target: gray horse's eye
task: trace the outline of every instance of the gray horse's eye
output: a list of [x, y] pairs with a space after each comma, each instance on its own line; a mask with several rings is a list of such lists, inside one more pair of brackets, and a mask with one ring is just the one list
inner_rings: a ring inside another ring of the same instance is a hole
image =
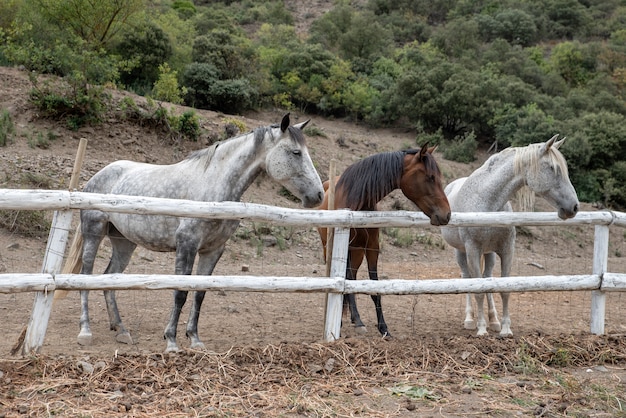
[[302, 154], [301, 150], [297, 149], [295, 150], [293, 150], [293, 154], [296, 155], [300, 155]]

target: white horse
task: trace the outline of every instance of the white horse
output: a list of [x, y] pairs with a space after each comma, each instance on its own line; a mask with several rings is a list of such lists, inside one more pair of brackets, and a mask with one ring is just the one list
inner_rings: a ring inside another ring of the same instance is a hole
[[[569, 179], [566, 161], [558, 149], [566, 138], [556, 142], [557, 134], [547, 142], [532, 144], [525, 147], [516, 147], [508, 148], [492, 156], [468, 177], [455, 180], [445, 188], [452, 212], [483, 212], [512, 211], [510, 200], [517, 192], [522, 202], [522, 207], [531, 209], [535, 193], [541, 197], [558, 210], [559, 219], [568, 219], [576, 216], [579, 206], [576, 192]], [[501, 277], [510, 276], [515, 244], [515, 227], [441, 227], [444, 240], [455, 249], [456, 260], [460, 267], [464, 278], [491, 277], [497, 254], [501, 261]], [[500, 332], [500, 336], [512, 336], [508, 305], [509, 293], [501, 293], [503, 309], [502, 325], [498, 320], [492, 294], [488, 294], [488, 306], [489, 324], [492, 331]], [[487, 334], [487, 326], [483, 311], [484, 294], [476, 294], [478, 336]], [[464, 329], [475, 329], [470, 295], [467, 294]], [[481, 263], [484, 259], [484, 270], [481, 271]]]
[[[214, 201], [237, 201], [258, 175], [265, 172], [300, 198], [304, 206], [309, 208], [317, 206], [322, 202], [324, 191], [321, 180], [310, 158], [302, 131], [308, 121], [291, 126], [288, 114], [283, 117], [281, 124], [257, 128], [255, 131], [216, 143], [178, 163], [170, 165], [156, 165], [127, 161], [117, 161], [99, 171], [86, 184], [84, 192], [183, 199], [209, 202]], [[197, 275], [211, 275], [224, 250], [225, 244], [239, 224], [239, 220], [227, 220], [188, 218], [158, 215], [139, 215], [81, 209], [81, 227], [69, 253], [77, 256], [67, 261], [71, 271], [80, 270], [80, 274], [92, 274], [97, 251], [103, 238], [109, 235], [112, 248], [112, 257], [104, 273], [121, 273], [126, 268], [137, 245], [155, 251], [176, 252], [175, 275], [191, 274], [196, 255], [198, 259]], [[176, 340], [177, 326], [188, 292], [175, 290], [174, 303], [164, 336], [167, 341], [166, 352], [178, 351]], [[132, 343], [131, 336], [122, 323], [117, 307], [114, 291], [104, 291], [111, 329], [117, 331], [117, 342]], [[198, 336], [198, 319], [205, 292], [197, 291], [190, 311], [186, 334], [191, 341], [191, 348], [204, 348]], [[88, 303], [88, 291], [81, 291], [81, 308], [79, 345], [91, 345], [92, 335], [89, 324]]]

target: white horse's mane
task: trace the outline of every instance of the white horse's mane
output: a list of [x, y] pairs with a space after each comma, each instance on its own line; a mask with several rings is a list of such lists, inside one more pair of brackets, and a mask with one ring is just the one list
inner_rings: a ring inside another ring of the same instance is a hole
[[[539, 162], [541, 156], [541, 148], [546, 143], [534, 143], [524, 147], [510, 147], [500, 152], [503, 153], [515, 153], [514, 158], [514, 171], [516, 175], [526, 171], [533, 173], [537, 173], [540, 167]], [[551, 166], [557, 175], [560, 171], [561, 176], [568, 177], [568, 170], [566, 161], [563, 155], [555, 146], [551, 146], [548, 150], [547, 154]], [[535, 194], [529, 187], [525, 186], [517, 190], [516, 198], [521, 211], [532, 211], [535, 203]]]

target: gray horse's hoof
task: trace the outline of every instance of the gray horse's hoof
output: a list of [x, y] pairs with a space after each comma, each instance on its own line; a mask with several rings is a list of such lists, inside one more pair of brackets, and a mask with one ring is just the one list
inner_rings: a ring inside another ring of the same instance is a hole
[[196, 350], [206, 350], [205, 344], [199, 341], [191, 344], [190, 348]]
[[476, 327], [475, 322], [472, 320], [468, 320], [464, 321], [464, 329], [469, 330], [474, 330]]
[[82, 332], [78, 335], [77, 340], [78, 344], [82, 346], [91, 346], [93, 342], [92, 333]]
[[165, 350], [164, 353], [173, 353], [175, 354], [180, 352], [181, 351], [177, 345], [176, 343], [172, 343], [168, 342]]
[[134, 344], [131, 336], [129, 332], [127, 331], [123, 331], [125, 332], [121, 332], [116, 335], [116, 340], [117, 342], [126, 344], [130, 345]]
[[356, 333], [360, 335], [363, 335], [367, 333], [367, 329], [366, 326], [356, 326], [355, 329]]

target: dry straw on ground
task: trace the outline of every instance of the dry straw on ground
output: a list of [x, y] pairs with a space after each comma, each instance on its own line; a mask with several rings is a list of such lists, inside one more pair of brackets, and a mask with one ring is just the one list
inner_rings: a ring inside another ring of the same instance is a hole
[[[516, 413], [546, 416], [624, 414], [625, 385], [621, 380], [626, 362], [626, 340], [620, 336], [537, 336], [509, 339], [464, 337], [396, 340], [346, 339], [330, 344], [285, 344], [254, 347], [233, 348], [225, 353], [186, 351], [175, 355], [149, 354], [102, 357], [48, 356], [0, 360], [0, 416], [46, 416], [57, 415], [80, 416], [314, 416], [408, 416], [416, 413], [451, 416], [504, 415]], [[586, 388], [584, 379], [573, 372], [599, 366], [606, 374], [606, 384]]]

